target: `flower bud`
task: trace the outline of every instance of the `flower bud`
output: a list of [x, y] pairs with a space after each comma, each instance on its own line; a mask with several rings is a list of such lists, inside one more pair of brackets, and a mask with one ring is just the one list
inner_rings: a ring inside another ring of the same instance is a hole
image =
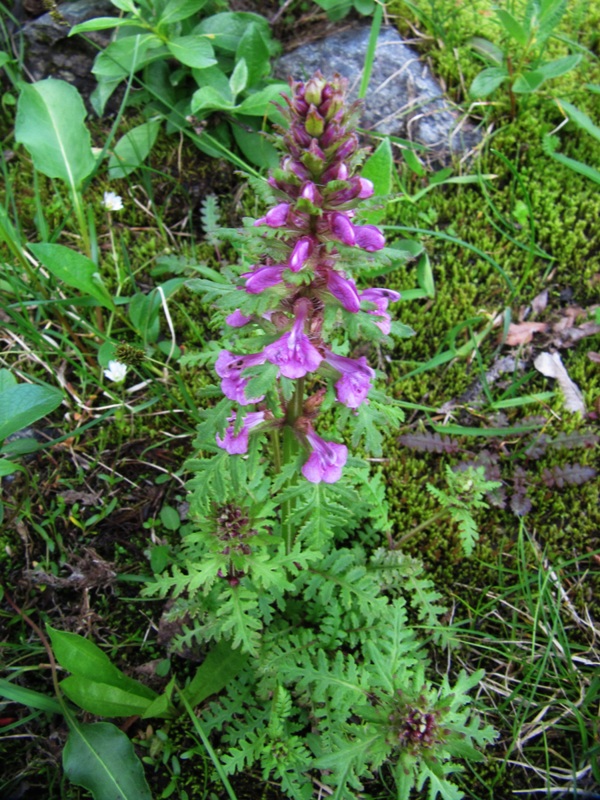
[[305, 121], [305, 131], [312, 137], [319, 137], [323, 132], [325, 126], [325, 122], [315, 107], [316, 106], [311, 105]]
[[322, 92], [326, 85], [325, 81], [320, 73], [318, 73], [310, 79], [306, 84], [304, 90], [304, 99], [306, 102], [315, 106], [319, 106], [322, 101]]

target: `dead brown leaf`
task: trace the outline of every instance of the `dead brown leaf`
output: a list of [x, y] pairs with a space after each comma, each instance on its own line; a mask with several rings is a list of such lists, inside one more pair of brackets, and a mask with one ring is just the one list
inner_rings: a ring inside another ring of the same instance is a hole
[[508, 330], [505, 342], [508, 346], [517, 346], [526, 344], [532, 341], [533, 335], [537, 333], [545, 332], [548, 327], [548, 323], [538, 322], [523, 322], [519, 323], [511, 323]]

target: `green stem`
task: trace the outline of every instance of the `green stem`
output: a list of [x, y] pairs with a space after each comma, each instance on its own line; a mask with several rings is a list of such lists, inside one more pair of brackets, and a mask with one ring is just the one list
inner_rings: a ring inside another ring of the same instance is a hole
[[404, 535], [398, 540], [394, 542], [394, 546], [397, 548], [404, 544], [406, 541], [431, 525], [445, 518], [449, 518], [450, 516], [448, 509], [444, 509], [434, 515], [427, 520], [411, 529], [409, 532]]
[[[281, 461], [282, 466], [289, 463], [296, 457], [298, 450], [298, 442], [294, 432], [294, 425], [298, 418], [302, 415], [304, 398], [304, 378], [300, 378], [296, 384], [295, 392], [288, 405], [283, 432], [283, 457]], [[290, 553], [293, 547], [295, 532], [291, 519], [294, 503], [290, 498], [282, 502], [281, 513], [282, 534], [286, 544], [286, 552]], [[292, 476], [284, 488], [287, 488], [295, 483], [295, 476]]]
[[83, 244], [83, 248], [86, 255], [91, 258], [92, 254], [92, 250], [87, 221], [85, 216], [83, 204], [83, 198], [81, 192], [74, 189], [72, 193], [73, 204]]

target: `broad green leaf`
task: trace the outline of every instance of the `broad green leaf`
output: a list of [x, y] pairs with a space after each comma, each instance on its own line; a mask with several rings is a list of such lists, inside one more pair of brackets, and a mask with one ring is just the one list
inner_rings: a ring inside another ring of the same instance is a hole
[[361, 14], [365, 16], [372, 14], [375, 7], [375, 3], [374, 0], [354, 0], [354, 8]]
[[475, 36], [468, 40], [468, 43], [472, 48], [497, 66], [502, 66], [504, 59], [504, 53], [499, 47], [490, 41], [481, 37]]
[[137, 10], [133, 0], [111, 0], [111, 3], [117, 8], [123, 11], [130, 13], [135, 14]]
[[150, 152], [156, 140], [160, 128], [161, 120], [153, 119], [139, 125], [127, 132], [117, 143], [109, 160], [108, 169], [109, 178], [114, 179], [126, 177], [141, 165]]
[[273, 121], [282, 121], [282, 114], [272, 103], [283, 104], [283, 99], [280, 94], [285, 93], [289, 95], [290, 89], [289, 85], [282, 83], [275, 83], [267, 86], [260, 90], [249, 95], [238, 105], [237, 110], [240, 114], [251, 116], [258, 116], [262, 117], [266, 116]]
[[520, 94], [525, 94], [534, 92], [542, 85], [546, 78], [540, 70], [531, 70], [531, 71], [524, 73], [516, 78], [512, 85], [513, 92]]
[[226, 640], [222, 640], [214, 646], [196, 672], [191, 682], [184, 691], [185, 696], [192, 707], [198, 705], [210, 696], [218, 693], [227, 686], [227, 684], [235, 678], [248, 662], [248, 654], [243, 652], [239, 649], [234, 650]]
[[160, 38], [154, 34], [148, 33], [125, 37], [112, 42], [96, 57], [92, 71], [98, 80], [122, 80], [155, 58], [163, 56], [167, 52]]
[[13, 702], [22, 704], [32, 708], [38, 709], [52, 713], [62, 714], [62, 707], [54, 697], [50, 697], [39, 692], [19, 686], [3, 678], [0, 678], [0, 696], [1, 696]]
[[159, 18], [158, 23], [162, 25], [169, 25], [187, 19], [195, 14], [203, 8], [206, 4], [208, 0], [170, 0], [165, 7]]
[[151, 702], [142, 715], [143, 719], [155, 718], [170, 719], [174, 718], [178, 716], [177, 710], [174, 706], [171, 697], [175, 682], [174, 678], [166, 688], [163, 694], [159, 695], [155, 700]]
[[202, 111], [217, 110], [228, 110], [234, 107], [233, 99], [229, 100], [225, 97], [216, 89], [212, 86], [204, 86], [194, 92], [191, 101], [191, 109], [192, 113], [197, 113]]
[[475, 98], [479, 98], [486, 97], [498, 88], [509, 76], [508, 70], [504, 67], [490, 67], [485, 69], [477, 75], [473, 81], [469, 90], [469, 94]]
[[264, 36], [264, 31], [256, 24], [253, 23], [248, 26], [239, 42], [236, 52], [236, 62], [244, 58], [247, 68], [247, 77], [246, 86], [252, 86], [256, 84], [266, 75], [268, 75], [270, 67], [270, 53], [269, 48]]
[[8, 436], [21, 430], [49, 414], [59, 406], [63, 399], [62, 392], [54, 388], [44, 385], [21, 383], [0, 392], [0, 441]]
[[269, 40], [270, 34], [269, 23], [265, 18], [257, 14], [246, 12], [221, 12], [205, 19], [194, 29], [194, 33], [209, 34], [214, 37], [212, 41], [214, 46], [232, 53], [236, 52], [240, 41], [249, 25], [253, 23], [263, 30], [265, 38]]
[[110, 684], [104, 683], [99, 679], [90, 678], [79, 675], [72, 675], [61, 681], [60, 686], [65, 695], [73, 702], [81, 708], [97, 716], [112, 717], [124, 717], [143, 714], [152, 702], [152, 698], [145, 697]]
[[190, 35], [173, 38], [167, 42], [167, 47], [172, 56], [184, 65], [194, 68], [204, 68], [209, 67], [217, 63], [212, 45], [205, 36], [199, 35]]
[[113, 301], [98, 272], [98, 268], [91, 259], [65, 246], [57, 244], [32, 244], [29, 248], [33, 254], [54, 276], [68, 285], [82, 292], [91, 296], [102, 306], [110, 310], [114, 309]]
[[229, 85], [234, 99], [246, 88], [248, 81], [248, 68], [245, 59], [241, 58], [237, 62], [229, 80]]
[[421, 256], [417, 265], [417, 280], [419, 285], [426, 293], [427, 297], [434, 298], [435, 296], [435, 284], [430, 260], [428, 255], [425, 251]]
[[411, 147], [402, 148], [401, 153], [403, 159], [411, 171], [420, 177], [424, 177], [426, 174], [426, 170], [415, 151]]
[[127, 676], [113, 664], [105, 653], [91, 641], [77, 634], [57, 630], [47, 625], [46, 628], [50, 637], [54, 653], [59, 664], [74, 675], [86, 679], [115, 687], [151, 701], [157, 695], [154, 691], [135, 680]]
[[213, 66], [203, 69], [192, 69], [192, 75], [199, 88], [206, 87], [211, 87], [229, 104], [233, 104], [233, 98], [228, 79], [224, 72], [217, 66]]
[[253, 164], [261, 168], [269, 168], [273, 169], [277, 167], [279, 163], [279, 151], [268, 141], [266, 137], [257, 132], [252, 132], [252, 118], [248, 117], [245, 119], [238, 115], [238, 120], [242, 125], [233, 124], [232, 129], [233, 135], [238, 146], [245, 157]]
[[70, 733], [63, 751], [63, 768], [70, 781], [91, 791], [95, 800], [152, 800], [150, 790], [146, 781], [141, 763], [135, 753], [132, 743], [124, 733], [115, 726], [109, 723], [80, 724], [71, 718], [70, 723]]
[[528, 32], [523, 27], [515, 18], [511, 13], [504, 9], [496, 8], [495, 11], [497, 17], [506, 33], [520, 45], [524, 47], [527, 43], [529, 38]]
[[167, 530], [174, 531], [178, 530], [181, 526], [181, 521], [179, 513], [173, 506], [167, 505], [163, 505], [159, 514], [161, 522]]
[[17, 385], [17, 381], [15, 377], [10, 370], [3, 368], [0, 371], [0, 393], [5, 390], [14, 386]]
[[127, 18], [107, 17], [97, 17], [76, 25], [71, 28], [68, 35], [69, 37], [74, 35], [92, 31], [104, 30], [109, 28], [118, 27], [139, 27], [139, 21], [134, 19]]
[[15, 462], [10, 461], [7, 459], [2, 458], [0, 461], [0, 478], [5, 477], [14, 473], [18, 471], [24, 471], [23, 467], [19, 464]]
[[68, 184], [73, 192], [78, 189], [83, 181], [95, 169], [96, 161], [92, 153], [90, 134], [84, 123], [86, 112], [83, 101], [75, 87], [61, 80], [47, 79], [30, 85], [23, 83], [18, 103], [15, 127], [15, 139], [26, 147], [32, 157], [35, 168], [49, 177], [61, 179]]
[[11, 56], [5, 51], [0, 51], [0, 68], [4, 67], [4, 66], [12, 60]]
[[567, 73], [576, 67], [580, 62], [582, 57], [581, 54], [577, 54], [556, 59], [552, 61], [543, 64], [537, 67], [537, 71], [541, 73], [545, 79], [551, 79], [559, 77]]
[[[393, 177], [395, 173], [391, 144], [389, 138], [384, 138], [375, 151], [366, 161], [361, 171], [361, 176], [373, 182], [374, 196], [386, 196], [391, 193]], [[360, 214], [361, 219], [365, 219], [370, 224], [376, 224], [385, 218], [386, 212], [384, 208], [380, 210], [368, 210]]]
[[600, 127], [594, 124], [590, 117], [572, 104], [563, 100], [556, 101], [561, 108], [567, 113], [571, 121], [575, 123], [579, 127], [596, 139], [600, 142]]
[[384, 138], [373, 153], [366, 161], [361, 171], [361, 176], [373, 182], [375, 196], [382, 195], [387, 195], [391, 192], [393, 177], [395, 173], [391, 144], [389, 138]]

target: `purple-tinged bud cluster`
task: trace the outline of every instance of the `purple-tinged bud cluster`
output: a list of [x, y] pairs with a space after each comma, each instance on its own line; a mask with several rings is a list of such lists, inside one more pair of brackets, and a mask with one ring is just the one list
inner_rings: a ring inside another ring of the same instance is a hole
[[[291, 82], [291, 97], [284, 97], [288, 108], [281, 108], [290, 125], [279, 133], [283, 155], [279, 167], [268, 179], [278, 202], [254, 225], [272, 228], [277, 239], [276, 258], [269, 253], [269, 237], [264, 237], [265, 252], [259, 263], [242, 275], [244, 281], [240, 288], [250, 295], [266, 295], [272, 306], [256, 320], [238, 310], [227, 316], [227, 324], [238, 329], [256, 321], [273, 336], [260, 353], [238, 356], [223, 350], [215, 365], [224, 395], [243, 406], [260, 403], [262, 408], [231, 424], [217, 443], [231, 453], [246, 453], [250, 431], [289, 425], [308, 454], [301, 472], [310, 482], [334, 482], [339, 479], [349, 453], [344, 445], [324, 441], [311, 426], [324, 394], [323, 383], [332, 384], [337, 402], [355, 410], [367, 401], [375, 373], [364, 357], [354, 359], [334, 353], [325, 337], [325, 311], [332, 307], [342, 313], [371, 315], [384, 336], [392, 330], [388, 305], [401, 297], [396, 291], [379, 288], [359, 289], [343, 265], [345, 248], [363, 251], [365, 260], [385, 246], [384, 234], [374, 225], [356, 223], [355, 210], [362, 201], [373, 195], [373, 184], [356, 173], [361, 154], [355, 128], [357, 104], [349, 107], [345, 104], [346, 81], [337, 75], [327, 82], [319, 72], [306, 83]], [[282, 408], [268, 407], [265, 396], [248, 397], [249, 372], [269, 363], [278, 367], [278, 377], [301, 382], [302, 403], [286, 404], [282, 392], [272, 392]]]

